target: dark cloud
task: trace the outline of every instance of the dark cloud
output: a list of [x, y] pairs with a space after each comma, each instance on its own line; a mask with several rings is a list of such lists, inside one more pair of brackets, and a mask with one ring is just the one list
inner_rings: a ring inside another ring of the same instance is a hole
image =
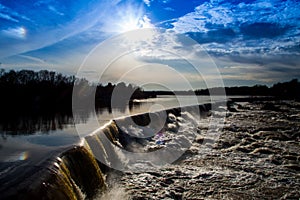
[[[256, 0], [242, 0], [244, 1], [238, 0], [231, 0], [230, 3], [234, 5], [237, 5], [241, 3], [250, 4], [256, 2]], [[225, 4], [229, 1], [224, 1], [222, 2], [221, 0], [220, 4]]]
[[194, 40], [198, 42], [199, 44], [212, 43], [212, 42], [219, 43], [225, 43], [230, 41], [237, 36], [236, 35], [236, 34], [232, 29], [228, 28], [224, 28], [222, 29], [214, 30], [206, 32], [207, 33], [199, 32], [189, 32], [185, 34], [190, 37]]
[[261, 23], [257, 23], [247, 24], [248, 23], [243, 24], [240, 26], [240, 30], [241, 34], [246, 38], [244, 39], [261, 38], [274, 38], [280, 36], [282, 36], [291, 28], [287, 26], [283, 27], [281, 26], [283, 25], [272, 23], [265, 23], [259, 22]]
[[249, 65], [253, 64], [255, 65], [266, 66], [275, 67], [284, 66], [293, 69], [299, 69], [300, 71], [300, 58], [298, 55], [290, 54], [263, 54], [263, 55], [258, 53], [256, 54], [251, 52], [251, 53], [244, 54], [239, 52], [228, 53], [226, 54], [224, 53], [220, 55], [212, 51], [208, 52], [208, 53], [216, 59], [219, 60], [225, 59], [227, 63], [238, 63], [246, 65], [249, 64]]

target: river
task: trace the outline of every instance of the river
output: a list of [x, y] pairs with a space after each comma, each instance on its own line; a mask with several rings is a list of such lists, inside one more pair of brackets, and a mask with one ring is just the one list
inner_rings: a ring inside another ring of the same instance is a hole
[[[241, 103], [234, 103], [232, 108], [228, 110], [224, 104], [218, 104], [212, 111], [208, 103], [205, 107], [190, 106], [196, 103], [186, 96], [176, 97], [170, 96], [159, 97], [159, 98], [135, 101], [133, 105], [127, 108], [115, 108], [110, 110], [106, 108], [98, 109], [96, 113], [98, 123], [93, 123], [93, 115], [87, 115], [74, 123], [71, 118], [58, 116], [43, 124], [39, 123], [31, 125], [25, 123], [20, 127], [38, 127], [22, 134], [20, 128], [7, 125], [2, 127], [12, 127], [15, 132], [6, 130], [1, 133], [0, 160], [0, 191], [7, 200], [13, 197], [19, 199], [28, 199], [42, 196], [46, 199], [60, 198], [65, 199], [186, 199], [231, 199], [235, 198], [248, 199], [298, 199], [300, 189], [299, 174], [300, 104], [292, 101]], [[78, 134], [78, 126], [89, 124], [86, 133], [94, 132], [94, 135]], [[210, 97], [197, 97], [196, 105], [211, 102]], [[202, 110], [205, 115], [200, 118], [194, 108]], [[217, 97], [213, 101], [220, 102], [225, 99]], [[148, 115], [142, 114], [150, 111], [155, 114]], [[133, 121], [137, 122], [136, 127], [129, 123]], [[153, 130], [157, 130], [154, 135], [148, 133]], [[151, 124], [147, 124], [149, 120], [153, 120]], [[162, 124], [160, 119], [166, 119]], [[41, 122], [46, 120], [31, 120]], [[176, 107], [181, 109], [168, 109]], [[105, 127], [99, 130], [99, 126]], [[134, 117], [124, 117], [129, 115]]]
[[[10, 153], [2, 153], [7, 147], [14, 156], [13, 147], [17, 143], [29, 144], [44, 146], [63, 146], [77, 143], [79, 139], [74, 123], [74, 116], [58, 114], [50, 117], [41, 115], [35, 118], [27, 117], [29, 118], [22, 118], [18, 120], [18, 124], [12, 121], [0, 122], [0, 145], [1, 147], [0, 160], [7, 160]], [[98, 122], [100, 124], [94, 124], [87, 133], [88, 134], [111, 120], [115, 118], [145, 113], [150, 111], [152, 112], [165, 109], [196, 104], [195, 98], [193, 101], [190, 96], [159, 96], [156, 98], [152, 98], [141, 100], [136, 100], [131, 107], [128, 106], [124, 108], [112, 108], [111, 110], [105, 107], [103, 108], [98, 108], [96, 111]], [[81, 116], [81, 119], [76, 121], [77, 125], [89, 123], [92, 119], [92, 113], [85, 113], [84, 117]], [[210, 96], [197, 96], [197, 103], [201, 104], [204, 103], [208, 103], [212, 100]], [[215, 96], [214, 101], [224, 100], [224, 97], [219, 96]], [[10, 147], [10, 143], [12, 143], [12, 147]]]

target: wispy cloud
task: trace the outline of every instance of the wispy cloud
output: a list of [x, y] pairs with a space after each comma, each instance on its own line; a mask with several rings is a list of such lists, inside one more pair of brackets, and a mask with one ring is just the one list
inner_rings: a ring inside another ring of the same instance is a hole
[[170, 11], [174, 12], [176, 10], [174, 8], [168, 7], [163, 8], [168, 11]]
[[37, 63], [42, 64], [46, 64], [45, 60], [35, 57], [26, 55], [18, 55], [19, 57], [24, 58]]
[[0, 13], [0, 18], [14, 22], [18, 22], [20, 21], [16, 19], [7, 14], [3, 13]]
[[10, 37], [18, 39], [25, 39], [26, 37], [26, 29], [23, 27], [18, 27], [14, 28], [9, 28], [5, 30], [2, 30], [2, 33], [7, 36]]
[[271, 55], [265, 54], [267, 55], [255, 54], [251, 53], [247, 54], [242, 54], [235, 53], [219, 56], [214, 59], [222, 74], [224, 80], [249, 80], [255, 81], [266, 84], [274, 82], [282, 81], [286, 81], [292, 78], [300, 78], [300, 65], [299, 67], [300, 60], [299, 56], [295, 55], [275, 54]]
[[63, 13], [58, 11], [55, 7], [50, 5], [49, 7], [48, 5], [48, 9], [58, 15], [62, 16], [65, 14]]
[[15, 22], [17, 23], [21, 21], [19, 20], [23, 20], [30, 21], [32, 20], [30, 19], [26, 16], [17, 12], [10, 8], [5, 6], [0, 3], [0, 18], [11, 21], [11, 22]]
[[[50, 46], [63, 40], [85, 31], [93, 26], [103, 19], [107, 11], [114, 5], [120, 2], [120, 0], [110, 1], [93, 1], [87, 5], [85, 0], [79, 0], [75, 2], [70, 1], [66, 3], [58, 1], [44, 1], [34, 4], [28, 2], [24, 3], [19, 2], [23, 6], [18, 6], [18, 1], [11, 3], [16, 7], [10, 7], [0, 4], [0, 45], [6, 47], [1, 49], [0, 50], [0, 58], [2, 58]], [[19, 42], [14, 39], [26, 39]]]

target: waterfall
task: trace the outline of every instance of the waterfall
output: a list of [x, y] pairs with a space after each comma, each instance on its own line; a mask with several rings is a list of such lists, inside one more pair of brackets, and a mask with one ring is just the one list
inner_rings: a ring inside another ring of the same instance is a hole
[[102, 173], [95, 159], [95, 158], [90, 150], [83, 146], [77, 146], [62, 154], [62, 166], [66, 166], [66, 173], [65, 173], [67, 177], [72, 179], [75, 183], [88, 198], [92, 198], [95, 193], [99, 190], [101, 191], [106, 188], [104, 178]]
[[[50, 157], [32, 166], [25, 166], [25, 168], [19, 167], [13, 175], [15, 179], [8, 181], [7, 186], [4, 191], [1, 191], [1, 199], [29, 199], [27, 200], [36, 199], [69, 199], [73, 200], [80, 199], [93, 199], [94, 195], [99, 191], [104, 191], [106, 188], [104, 176], [91, 151], [84, 146], [72, 146], [65, 150], [56, 157], [56, 153], [51, 153]], [[21, 173], [23, 169], [26, 173]]]
[[[142, 154], [145, 150], [141, 148], [145, 142], [148, 142], [149, 138], [156, 136], [150, 132], [158, 132], [167, 130], [178, 131], [178, 124], [173, 121], [175, 116], [180, 117], [184, 110], [192, 114], [196, 109], [202, 114], [207, 113], [212, 107], [211, 103], [198, 106], [189, 106], [182, 108], [175, 108], [153, 113], [147, 113], [111, 120], [108, 124], [82, 139], [81, 145], [76, 145], [58, 150], [56, 150], [49, 155], [47, 159], [40, 161], [36, 165], [31, 166], [22, 173], [22, 167], [17, 168], [19, 172], [13, 175], [19, 177], [14, 180], [9, 182], [9, 176], [3, 180], [8, 182], [1, 193], [1, 199], [88, 199], [92, 199], [100, 193], [105, 191], [107, 187], [105, 181], [105, 172], [111, 168], [119, 170], [124, 170], [130, 160], [130, 156], [125, 155], [124, 152], [129, 151], [136, 151], [136, 155], [141, 160], [145, 159]], [[165, 155], [167, 160], [176, 151], [172, 151]], [[140, 129], [132, 129], [134, 123]], [[153, 164], [158, 159], [153, 156]], [[156, 151], [151, 149], [149, 154]], [[135, 132], [132, 130], [140, 130]]]

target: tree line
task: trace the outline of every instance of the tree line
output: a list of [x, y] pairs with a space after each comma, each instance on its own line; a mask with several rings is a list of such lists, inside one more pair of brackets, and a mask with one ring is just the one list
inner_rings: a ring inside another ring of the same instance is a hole
[[[256, 96], [271, 96], [275, 97], [279, 99], [293, 99], [300, 100], [300, 82], [296, 79], [292, 79], [291, 81], [280, 83], [276, 83], [269, 87], [262, 85], [247, 86], [225, 87], [226, 96], [227, 95], [235, 95]], [[197, 90], [196, 89], [195, 94], [198, 95], [221, 94], [221, 91], [224, 89], [222, 88], [213, 88], [209, 89], [205, 89]]]
[[[192, 91], [193, 90], [185, 91], [146, 91], [144, 92], [150, 95], [224, 95], [231, 96], [229, 95], [252, 96], [270, 96], [274, 97], [278, 99], [291, 99], [300, 100], [300, 82], [296, 79], [292, 79], [291, 81], [280, 83], [273, 84], [271, 87], [264, 85], [244, 86], [224, 87], [226, 88], [221, 87], [217, 87], [204, 89], [199, 89]], [[225, 90], [225, 95], [224, 93]]]
[[[201, 89], [193, 91], [145, 91], [141, 88], [131, 84], [119, 83], [115, 84], [109, 83], [105, 85], [99, 84], [96, 85], [84, 79], [80, 79], [73, 76], [67, 76], [56, 72], [45, 70], [38, 71], [26, 70], [17, 71], [13, 70], [7, 71], [0, 69], [0, 90], [1, 94], [0, 101], [0, 131], [10, 131], [13, 135], [18, 133], [27, 134], [33, 133], [37, 130], [49, 131], [63, 128], [64, 124], [68, 124], [72, 123], [72, 97], [74, 84], [80, 89], [75, 94], [79, 99], [83, 101], [87, 98], [95, 98], [95, 103], [96, 108], [107, 107], [111, 112], [113, 107], [118, 105], [118, 109], [125, 110], [129, 105], [129, 110], [133, 105], [132, 99], [137, 99], [153, 97], [160, 95], [202, 95], [221, 94], [220, 91], [224, 91], [224, 88], [219, 88]], [[277, 83], [270, 87], [262, 85], [231, 87], [225, 87], [226, 95], [268, 96], [274, 96], [280, 99], [295, 99], [300, 100], [300, 83], [296, 78], [288, 82]], [[95, 109], [95, 107], [83, 107], [84, 112], [88, 115], [91, 109]], [[113, 93], [117, 93], [117, 97], [113, 106], [111, 101]]]
[[[127, 106], [128, 100], [137, 99], [153, 97], [157, 95], [189, 95], [193, 94], [200, 95], [219, 95], [224, 88], [199, 89], [194, 91], [145, 91], [141, 88], [131, 84], [119, 83], [115, 84], [109, 83], [105, 85], [99, 84], [96, 85], [84, 79], [79, 79], [74, 76], [67, 76], [56, 72], [45, 70], [38, 71], [26, 70], [15, 71], [15, 70], [6, 71], [0, 68], [0, 90], [1, 94], [0, 103], [1, 112], [14, 114], [24, 111], [29, 114], [39, 113], [56, 112], [60, 113], [63, 112], [72, 113], [72, 97], [74, 84], [83, 89], [86, 93], [82, 93], [75, 94], [80, 98], [95, 98], [96, 106], [100, 107], [123, 106]], [[225, 87], [226, 95], [270, 96], [274, 96], [287, 99], [300, 99], [300, 84], [296, 78], [288, 82], [277, 83], [270, 87], [263, 85], [231, 87]], [[121, 92], [117, 97], [117, 101], [115, 105], [111, 105], [111, 98], [114, 91]], [[94, 92], [87, 95], [87, 91], [91, 90], [94, 87]], [[130, 96], [125, 95], [130, 94]]]
[[29, 114], [53, 112], [64, 112], [71, 113], [72, 109], [72, 95], [74, 84], [86, 91], [90, 88], [96, 88], [96, 93], [92, 94], [94, 96], [88, 96], [96, 99], [97, 105], [102, 106], [110, 106], [110, 99], [113, 92], [116, 88], [118, 88], [131, 94], [130, 99], [137, 98], [147, 98], [142, 89], [131, 84], [120, 83], [116, 84], [109, 83], [106, 85], [98, 84], [96, 85], [87, 81], [86, 79], [79, 79], [74, 76], [67, 76], [56, 72], [45, 70], [38, 71], [26, 70], [15, 71], [15, 70], [6, 71], [2, 68], [0, 71], [0, 93], [1, 91], [0, 105], [2, 113], [10, 113], [14, 114], [16, 113], [25, 112]]

